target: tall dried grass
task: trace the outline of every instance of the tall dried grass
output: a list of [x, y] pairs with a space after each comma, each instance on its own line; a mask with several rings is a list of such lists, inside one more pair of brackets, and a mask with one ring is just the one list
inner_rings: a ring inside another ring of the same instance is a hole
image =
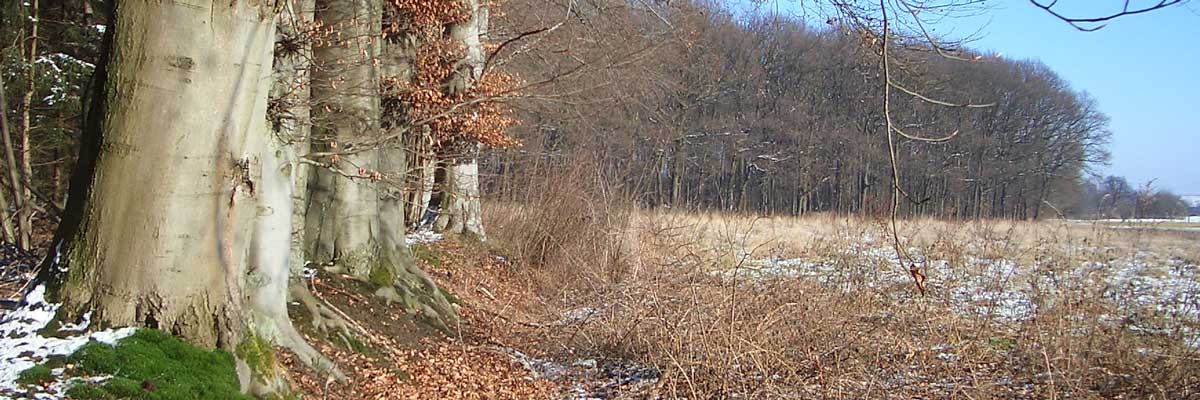
[[[1197, 268], [1195, 237], [1160, 231], [1116, 231], [1098, 226], [1053, 222], [911, 220], [903, 222], [900, 235], [927, 260], [945, 260], [947, 275], [931, 274], [932, 294], [924, 297], [902, 280], [871, 280], [895, 266], [864, 255], [871, 243], [886, 236], [878, 220], [826, 215], [790, 218], [638, 210], [634, 201], [577, 171], [531, 181], [528, 200], [520, 204], [493, 204], [486, 213], [494, 237], [530, 275], [545, 299], [547, 319], [561, 319], [547, 336], [547, 349], [563, 356], [630, 360], [655, 367], [663, 374], [656, 391], [642, 396], [675, 398], [1184, 398], [1200, 396], [1200, 353], [1180, 341], [1180, 331], [1150, 333], [1132, 328], [1179, 316], [1166, 314], [1126, 315], [1125, 303], [1139, 296], [1131, 288], [1109, 287], [1102, 267], [1085, 268], [1087, 262], [1108, 262], [1124, 257], [1148, 257], [1149, 262], [1173, 261], [1177, 268]], [[971, 276], [982, 291], [1025, 290], [1034, 311], [1025, 320], [1009, 321], [989, 313], [961, 312], [982, 307], [945, 294], [964, 289], [950, 276]], [[801, 258], [839, 272], [835, 278], [771, 277], [738, 273], [762, 267], [752, 260]], [[979, 260], [1008, 260], [1033, 271], [1017, 278], [969, 270]]]

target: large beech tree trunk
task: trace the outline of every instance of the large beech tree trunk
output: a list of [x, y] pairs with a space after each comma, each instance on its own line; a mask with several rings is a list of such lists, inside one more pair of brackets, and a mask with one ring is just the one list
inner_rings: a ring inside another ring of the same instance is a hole
[[311, 183], [306, 231], [314, 261], [333, 265], [335, 269], [378, 285], [377, 295], [399, 303], [410, 313], [419, 313], [442, 326], [457, 319], [456, 313], [440, 289], [414, 262], [405, 243], [402, 196], [377, 180], [404, 169], [405, 161], [398, 148], [400, 141], [381, 143], [374, 141], [383, 134], [381, 124], [380, 65], [383, 47], [381, 29], [382, 3], [378, 0], [318, 0], [315, 19], [324, 26], [333, 28], [334, 36], [325, 46], [315, 47], [312, 95], [317, 102], [313, 110], [314, 124], [314, 150], [339, 153], [327, 161], [330, 168], [320, 168]]
[[[321, 357], [299, 339], [286, 314], [286, 291], [291, 223], [291, 182], [287, 148], [274, 140], [266, 119], [274, 40], [274, 5], [269, 2], [236, 0], [209, 2], [117, 2], [93, 88], [97, 96], [89, 112], [66, 211], [41, 277], [62, 304], [60, 317], [71, 321], [88, 312], [99, 326], [142, 326], [164, 330], [200, 345], [232, 350], [253, 335], [293, 349], [311, 363]], [[244, 387], [259, 393], [279, 389], [282, 381], [268, 379], [239, 361], [239, 371]]]
[[[482, 219], [478, 169], [478, 145], [449, 145], [456, 150], [444, 155], [442, 165], [444, 177], [441, 189], [439, 216], [433, 228], [437, 231], [454, 234], [464, 234], [473, 236], [481, 240], [486, 240]], [[488, 8], [477, 0], [462, 0], [465, 7], [471, 11], [471, 18], [464, 22], [450, 26], [450, 38], [463, 45], [466, 50], [465, 60], [447, 87], [453, 93], [460, 93], [471, 89], [482, 76], [486, 55], [482, 43], [487, 31], [488, 21]]]
[[332, 168], [320, 169], [314, 182], [310, 183], [314, 190], [308, 212], [316, 218], [309, 226], [309, 233], [315, 241], [314, 260], [332, 261], [351, 275], [367, 278], [376, 258], [379, 237], [377, 185], [365, 175], [375, 171], [378, 149], [347, 148], [347, 144], [367, 141], [380, 132], [379, 74], [373, 62], [379, 53], [379, 39], [381, 27], [381, 5], [379, 0], [321, 0], [316, 3], [316, 19], [331, 30], [326, 45], [314, 47], [314, 61], [312, 96], [317, 102], [314, 108], [315, 150], [343, 153], [327, 160]]

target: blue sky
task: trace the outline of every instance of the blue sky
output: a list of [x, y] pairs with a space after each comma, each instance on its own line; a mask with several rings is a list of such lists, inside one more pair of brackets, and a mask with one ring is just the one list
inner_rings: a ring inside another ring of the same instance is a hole
[[[937, 33], [959, 38], [977, 33], [981, 36], [967, 46], [986, 52], [997, 52], [1009, 59], [1038, 59], [1071, 83], [1074, 89], [1088, 92], [1098, 101], [1101, 110], [1111, 118], [1112, 141], [1109, 148], [1112, 154], [1110, 166], [1101, 168], [1105, 173], [1125, 176], [1136, 186], [1155, 178], [1155, 187], [1168, 189], [1180, 194], [1200, 194], [1200, 42], [1200, 2], [1186, 3], [1150, 13], [1123, 17], [1112, 21], [1097, 32], [1080, 32], [1024, 0], [990, 0], [989, 9], [976, 15], [944, 21], [936, 25]], [[1070, 16], [1094, 16], [1119, 11], [1123, 0], [1060, 0], [1060, 8]], [[780, 0], [760, 5], [761, 9], [777, 8], [782, 12], [801, 13], [795, 1]], [[1147, 0], [1135, 1], [1131, 5], [1146, 4]]]
[[[1108, 173], [1125, 176], [1136, 185], [1156, 178], [1155, 186], [1184, 194], [1200, 194], [1200, 42], [1200, 4], [1184, 4], [1152, 13], [1123, 17], [1094, 32], [1079, 32], [1023, 0], [1006, 0], [982, 15], [953, 22], [954, 30], [966, 35], [982, 27], [980, 38], [969, 47], [1003, 53], [1005, 58], [1029, 58], [1041, 60], [1070, 82], [1075, 89], [1089, 92], [1111, 119], [1112, 142], [1110, 146], [1112, 158]], [[1099, 14], [1121, 7], [1121, 0], [1088, 0], [1083, 7], [1068, 9], [1078, 15]]]

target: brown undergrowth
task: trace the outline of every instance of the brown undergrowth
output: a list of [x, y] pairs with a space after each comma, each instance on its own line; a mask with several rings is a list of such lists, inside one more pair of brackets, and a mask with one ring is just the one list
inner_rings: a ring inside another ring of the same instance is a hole
[[[878, 221], [823, 215], [801, 218], [770, 218], [637, 210], [633, 201], [614, 201], [610, 191], [590, 188], [571, 176], [542, 183], [551, 190], [530, 189], [535, 196], [520, 204], [491, 204], [485, 215], [495, 244], [508, 250], [519, 275], [527, 275], [537, 300], [527, 314], [541, 320], [540, 340], [533, 344], [546, 357], [565, 364], [586, 360], [624, 360], [655, 371], [652, 388], [626, 396], [640, 398], [1199, 398], [1200, 354], [1181, 340], [1200, 325], [1179, 319], [1195, 309], [1199, 286], [1194, 282], [1172, 297], [1185, 308], [1168, 311], [1156, 304], [1137, 304], [1151, 278], [1196, 276], [1195, 237], [1158, 232], [1119, 232], [1065, 222], [978, 222], [906, 221], [900, 230], [906, 246], [919, 255], [929, 277], [930, 294], [923, 297], [907, 279], [906, 271], [888, 260], [887, 233]], [[1116, 280], [1118, 267], [1140, 266], [1132, 279]]]
[[57, 221], [47, 218], [34, 218], [32, 241], [32, 249], [22, 250], [12, 243], [0, 243], [0, 301], [1, 309], [14, 307], [24, 293], [38, 266], [49, 249]]
[[414, 253], [421, 264], [458, 305], [463, 320], [448, 332], [440, 331], [406, 313], [396, 304], [388, 304], [371, 293], [371, 286], [348, 278], [320, 274], [310, 281], [317, 296], [342, 315], [354, 329], [351, 340], [313, 330], [303, 307], [295, 306], [290, 310], [309, 342], [318, 344], [318, 350], [336, 362], [350, 379], [341, 384], [303, 365], [289, 355], [283, 355], [283, 361], [298, 392], [308, 398], [371, 399], [510, 399], [559, 398], [561, 389], [552, 382], [534, 377], [511, 353], [520, 343], [514, 329], [521, 325], [511, 323], [530, 296], [515, 281], [508, 266], [478, 243], [466, 244], [450, 238], [435, 244], [415, 246]]

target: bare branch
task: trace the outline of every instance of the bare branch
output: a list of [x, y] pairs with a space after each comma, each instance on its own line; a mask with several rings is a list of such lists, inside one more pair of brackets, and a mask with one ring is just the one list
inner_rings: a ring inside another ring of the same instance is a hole
[[1089, 27], [1081, 24], [1091, 24], [1109, 21], [1121, 17], [1145, 13], [1161, 9], [1182, 3], [1184, 0], [1161, 0], [1154, 5], [1141, 8], [1129, 9], [1129, 1], [1125, 1], [1122, 11], [1102, 16], [1094, 17], [1069, 17], [1053, 9], [1057, 2], [1057, 0], [1052, 1], [1047, 4], [1040, 3], [1038, 0], [1030, 0], [1031, 3], [1055, 17], [1067, 23], [1077, 30], [1088, 32], [1093, 32], [1101, 29], [1107, 26], [1107, 23]]

